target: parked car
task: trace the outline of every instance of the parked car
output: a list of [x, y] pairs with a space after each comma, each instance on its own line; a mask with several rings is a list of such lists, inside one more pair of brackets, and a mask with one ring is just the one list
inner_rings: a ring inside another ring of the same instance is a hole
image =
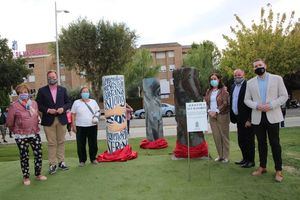
[[[175, 106], [167, 103], [162, 103], [161, 106], [162, 115], [168, 117], [170, 117], [174, 115], [175, 113]], [[138, 109], [140, 110], [136, 110], [134, 113], [135, 118], [137, 118], [144, 119], [145, 117], [145, 110], [143, 109]]]

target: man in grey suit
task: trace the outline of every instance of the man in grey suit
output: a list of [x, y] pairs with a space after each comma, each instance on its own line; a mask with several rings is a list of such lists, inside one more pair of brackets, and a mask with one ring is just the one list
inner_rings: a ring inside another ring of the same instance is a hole
[[288, 94], [282, 78], [281, 76], [276, 75], [266, 72], [267, 67], [265, 63], [262, 59], [256, 59], [253, 64], [255, 73], [257, 74], [257, 76], [249, 80], [247, 85], [245, 97], [244, 101], [246, 105], [252, 109], [251, 118], [251, 122], [253, 125], [254, 132], [256, 135], [258, 143], [259, 158], [260, 162], [260, 166], [257, 170], [252, 173], [253, 176], [259, 176], [267, 172], [266, 168], [267, 160], [267, 150], [268, 152], [267, 137], [268, 137], [272, 152], [276, 172], [275, 179], [277, 182], [281, 182], [283, 180], [282, 169], [281, 147], [280, 143], [279, 134], [279, 124], [283, 119], [283, 117], [280, 106], [285, 103], [288, 98]]

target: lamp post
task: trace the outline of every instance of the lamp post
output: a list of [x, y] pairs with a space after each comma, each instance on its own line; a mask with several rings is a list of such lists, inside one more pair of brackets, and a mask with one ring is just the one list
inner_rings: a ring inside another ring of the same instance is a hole
[[56, 37], [56, 56], [57, 70], [57, 74], [58, 84], [59, 86], [61, 82], [60, 73], [60, 69], [59, 56], [59, 52], [58, 37], [57, 22], [57, 13], [69, 13], [69, 11], [67, 10], [57, 10], [56, 1], [55, 4], [55, 21]]

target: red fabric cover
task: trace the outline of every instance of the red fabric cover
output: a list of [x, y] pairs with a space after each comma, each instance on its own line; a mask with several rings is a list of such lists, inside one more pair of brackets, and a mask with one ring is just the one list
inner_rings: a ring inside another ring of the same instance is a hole
[[[202, 143], [196, 146], [190, 146], [190, 158], [208, 157], [208, 145], [206, 141], [203, 141]], [[173, 152], [175, 156], [175, 157], [180, 158], [187, 158], [188, 156], [188, 146], [186, 145], [184, 145], [178, 142], [178, 139], [176, 142], [176, 146]]]
[[125, 161], [137, 158], [138, 155], [137, 152], [133, 151], [130, 145], [128, 145], [123, 148], [124, 149], [119, 149], [112, 153], [110, 153], [107, 151], [99, 155], [98, 154], [97, 161], [100, 162], [125, 162]]
[[160, 149], [168, 147], [168, 144], [166, 139], [164, 138], [160, 138], [154, 141], [150, 141], [146, 139], [145, 139], [140, 142], [140, 148], [147, 149]]

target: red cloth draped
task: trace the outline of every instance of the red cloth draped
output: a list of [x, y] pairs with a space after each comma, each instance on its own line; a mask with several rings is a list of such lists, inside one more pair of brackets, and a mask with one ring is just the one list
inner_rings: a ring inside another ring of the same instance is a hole
[[137, 158], [137, 152], [133, 151], [130, 145], [128, 145], [123, 148], [124, 149], [119, 149], [112, 153], [110, 153], [107, 151], [99, 155], [98, 154], [97, 161], [100, 162], [122, 162], [133, 159]]
[[[196, 146], [190, 146], [190, 158], [208, 157], [208, 145], [206, 141], [203, 141], [202, 143]], [[187, 158], [188, 156], [188, 146], [186, 145], [184, 145], [178, 142], [178, 139], [176, 142], [176, 146], [173, 152], [175, 156], [175, 157], [180, 158]]]
[[150, 141], [146, 139], [142, 140], [140, 143], [140, 148], [147, 149], [160, 149], [168, 147], [168, 143], [166, 139], [164, 138], [160, 138], [154, 141]]

